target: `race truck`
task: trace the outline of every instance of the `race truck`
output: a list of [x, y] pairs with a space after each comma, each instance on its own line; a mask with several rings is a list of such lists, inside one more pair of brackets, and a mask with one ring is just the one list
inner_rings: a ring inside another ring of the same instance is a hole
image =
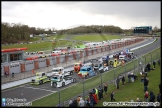
[[80, 62], [78, 63], [74, 63], [74, 72], [78, 72], [77, 73], [81, 70], [79, 69], [84, 65]]
[[126, 55], [119, 55], [119, 60], [124, 60], [124, 62], [126, 62], [130, 61], [130, 58]]
[[108, 66], [107, 66], [103, 64], [101, 65], [100, 66], [98, 70], [100, 73], [107, 71], [108, 71]]
[[74, 63], [74, 72], [78, 72], [77, 73], [79, 72], [81, 67], [86, 66], [92, 66], [92, 63], [88, 62], [90, 63], [81, 64], [83, 63], [81, 62], [77, 63]]
[[128, 57], [126, 58], [133, 59], [135, 58], [134, 52], [132, 52], [128, 49], [124, 49], [121, 53], [122, 55], [126, 55]]
[[[93, 65], [92, 64], [94, 71], [100, 71], [101, 72], [102, 71], [103, 72], [103, 71], [108, 69], [107, 64], [104, 65], [103, 61], [100, 61], [98, 59], [93, 59], [91, 61]], [[104, 65], [104, 66], [103, 65]], [[107, 67], [107, 68], [106, 67]]]
[[64, 69], [64, 67], [56, 67], [52, 69], [52, 75], [57, 74], [63, 74], [64, 76], [68, 76], [73, 74], [73, 68], [70, 68]]
[[41, 85], [42, 84], [50, 81], [51, 76], [47, 76], [47, 73], [45, 72], [37, 72], [35, 78], [31, 80], [31, 84], [37, 85]]
[[83, 66], [82, 68], [81, 66], [81, 70], [78, 72], [78, 76], [81, 78], [87, 78], [93, 76], [97, 75], [95, 74], [97, 73], [93, 70], [92, 66]]
[[75, 83], [76, 82], [76, 78], [72, 78], [72, 76], [64, 76], [60, 74], [55, 74], [55, 75], [51, 77], [51, 87], [55, 87], [59, 88], [60, 87], [65, 87], [63, 86], [67, 85], [71, 83]]
[[107, 66], [109, 66], [109, 60], [110, 60], [109, 56], [103, 56], [102, 59], [103, 64]]
[[121, 66], [121, 61], [117, 60], [119, 59], [116, 59], [108, 61], [113, 63], [113, 67], [115, 68], [116, 67]]

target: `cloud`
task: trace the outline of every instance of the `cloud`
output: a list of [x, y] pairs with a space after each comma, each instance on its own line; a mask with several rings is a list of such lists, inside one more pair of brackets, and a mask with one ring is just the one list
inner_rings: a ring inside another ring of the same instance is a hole
[[50, 28], [54, 27], [57, 29], [64, 29], [78, 25], [113, 25], [118, 26], [124, 29], [128, 29], [132, 27], [133, 26], [143, 26], [147, 25], [156, 26], [160, 27], [160, 2], [105, 2], [101, 1], [103, 2], [2, 2], [2, 21], [7, 22], [13, 23], [17, 23], [21, 22], [30, 26], [46, 28]]

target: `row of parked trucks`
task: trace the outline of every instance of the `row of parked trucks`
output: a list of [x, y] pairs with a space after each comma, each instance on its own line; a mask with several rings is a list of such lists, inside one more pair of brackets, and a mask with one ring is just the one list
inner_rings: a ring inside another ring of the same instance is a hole
[[36, 73], [36, 76], [33, 80], [32, 78], [31, 84], [41, 85], [42, 84], [47, 82], [51, 82], [51, 86], [54, 87], [62, 87], [71, 83], [74, 83], [78, 80], [70, 75], [77, 74], [78, 74], [78, 77], [81, 78], [85, 79], [89, 77], [91, 77], [103, 72], [108, 71], [110, 67], [114, 68], [120, 66], [122, 60], [125, 60], [125, 58], [120, 59], [120, 56], [123, 55], [125, 57], [129, 57], [126, 55], [129, 55], [131, 53], [131, 55], [130, 59], [132, 59], [134, 58], [134, 54], [133, 52], [126, 53], [118, 54], [118, 57], [117, 54], [113, 55], [113, 58], [109, 58], [109, 56], [103, 56], [102, 59], [92, 59], [91, 62], [83, 64], [82, 62], [76, 63], [73, 65], [75, 66], [67, 69], [66, 69], [63, 67], [57, 67], [53, 68], [52, 73], [49, 77], [46, 72], [40, 72]]

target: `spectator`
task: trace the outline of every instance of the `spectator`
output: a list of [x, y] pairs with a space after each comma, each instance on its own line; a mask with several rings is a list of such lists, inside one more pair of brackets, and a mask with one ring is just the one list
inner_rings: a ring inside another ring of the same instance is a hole
[[114, 92], [111, 92], [111, 102], [114, 101], [115, 101], [114, 96]]
[[95, 88], [93, 88], [92, 93], [93, 94], [97, 93], [96, 92]]
[[85, 105], [85, 101], [81, 98], [80, 97], [79, 105], [77, 106], [82, 107], [86, 106]]
[[161, 93], [161, 82], [159, 85], [159, 91], [160, 89], [159, 93]]
[[137, 102], [143, 102], [138, 98], [137, 98]]
[[90, 107], [93, 107], [95, 102], [94, 98], [92, 94], [92, 93], [89, 94], [90, 102]]
[[117, 87], [118, 90], [119, 88], [120, 79], [118, 77], [116, 81]]
[[153, 92], [151, 90], [150, 94], [150, 98], [149, 102], [155, 102], [155, 96]]
[[124, 85], [125, 79], [124, 75], [122, 78], [122, 85]]
[[147, 90], [144, 95], [144, 98], [145, 102], [148, 102], [148, 98], [149, 94]]
[[157, 100], [160, 104], [161, 100], [161, 94], [160, 92], [157, 96]]
[[129, 72], [128, 75], [128, 82], [130, 83], [131, 76]]
[[94, 99], [94, 104], [97, 104], [98, 103], [97, 94], [92, 94], [92, 95]]
[[104, 85], [104, 90], [106, 96], [107, 94], [108, 84], [106, 82]]
[[77, 101], [78, 104], [80, 101], [80, 97], [82, 96], [78, 96]]
[[34, 68], [32, 71], [32, 74], [35, 74]]
[[102, 97], [102, 90], [100, 86], [99, 86], [98, 91], [98, 95], [100, 101]]
[[102, 86], [101, 88], [101, 98], [103, 98], [103, 91], [104, 93]]
[[148, 73], [150, 71], [151, 67], [150, 63], [148, 63], [148, 68], [147, 66], [148, 69]]
[[7, 70], [5, 73], [6, 79], [9, 74]]
[[69, 108], [70, 106], [73, 102], [73, 100], [71, 98], [69, 102]]
[[153, 60], [153, 65], [154, 67], [153, 68], [155, 69], [156, 62], [154, 61]]
[[158, 61], [158, 65], [160, 66], [160, 58]]
[[148, 82], [148, 78], [147, 80], [145, 76], [144, 78], [144, 92], [148, 91], [147, 90]]
[[72, 107], [77, 107], [78, 106], [77, 103], [77, 99], [75, 99], [72, 104]]
[[131, 81], [134, 82], [134, 73], [131, 73]]
[[12, 78], [14, 78], [14, 71], [12, 74]]
[[90, 102], [89, 95], [85, 102], [86, 103], [86, 107], [90, 107]]

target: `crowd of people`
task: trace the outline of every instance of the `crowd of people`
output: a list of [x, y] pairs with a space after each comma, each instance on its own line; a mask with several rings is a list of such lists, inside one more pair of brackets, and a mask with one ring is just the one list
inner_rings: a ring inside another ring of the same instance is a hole
[[[69, 103], [69, 107], [94, 107], [104, 96], [108, 96], [108, 83], [104, 83], [106, 84], [103, 84], [103, 87], [99, 86], [98, 88], [93, 88], [91, 92], [90, 92], [88, 97], [84, 99], [83, 98], [82, 96], [78, 96], [77, 99], [70, 99]], [[148, 88], [149, 80], [146, 76], [145, 74], [143, 81], [144, 89], [144, 98], [143, 102], [157, 102], [161, 103], [161, 82], [159, 85], [159, 92], [156, 97], [153, 91], [149, 91]], [[125, 78], [123, 75], [120, 79], [119, 77], [116, 79], [116, 85], [117, 89], [119, 89], [119, 85], [121, 79], [122, 83], [123, 87], [125, 84]], [[137, 79], [137, 76], [131, 73], [128, 73], [128, 83], [134, 82], [135, 79]], [[110, 102], [115, 101], [114, 94], [113, 90], [110, 94]], [[146, 66], [147, 68], [147, 72], [150, 72], [151, 70], [151, 65], [148, 64], [150, 64], [149, 62]], [[137, 102], [142, 102], [142, 100], [141, 99], [137, 97], [136, 103]], [[153, 63], [153, 69], [155, 69], [156, 62], [154, 60]], [[159, 60], [158, 63], [159, 67], [160, 66], [159, 64]]]

